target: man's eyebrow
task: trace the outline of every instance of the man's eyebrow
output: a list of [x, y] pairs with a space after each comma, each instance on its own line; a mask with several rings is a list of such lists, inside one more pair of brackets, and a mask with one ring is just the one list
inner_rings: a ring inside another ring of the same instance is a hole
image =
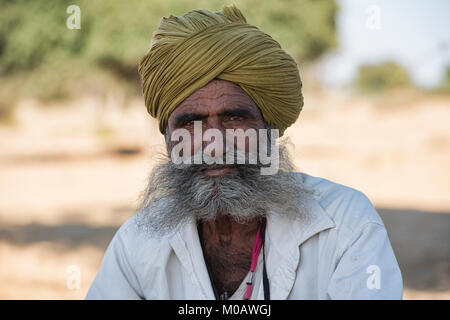
[[253, 116], [252, 114], [248, 109], [239, 107], [238, 108], [234, 108], [225, 110], [219, 113], [218, 115], [221, 116], [233, 116], [246, 117]]
[[187, 123], [191, 121], [200, 120], [207, 118], [208, 116], [207, 114], [195, 113], [185, 113], [175, 117], [174, 122], [175, 125], [182, 125]]

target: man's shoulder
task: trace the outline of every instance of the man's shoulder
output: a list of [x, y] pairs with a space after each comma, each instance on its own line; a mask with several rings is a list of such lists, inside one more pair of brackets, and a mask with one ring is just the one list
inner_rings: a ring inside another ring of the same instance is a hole
[[329, 217], [334, 221], [337, 229], [348, 232], [352, 232], [368, 223], [373, 223], [383, 225], [382, 221], [374, 206], [367, 196], [362, 192], [354, 188], [323, 178], [310, 175], [302, 172], [296, 173], [306, 189], [310, 190], [315, 200]]
[[[146, 226], [141, 223], [140, 218], [142, 212], [140, 211], [135, 213], [122, 224], [117, 231], [115, 237], [122, 243], [126, 250], [135, 255], [139, 256], [144, 253], [157, 253], [166, 248], [170, 250], [170, 246], [168, 236], [164, 237], [157, 237], [151, 234], [149, 230], [146, 229]], [[132, 248], [132, 250], [128, 249]]]

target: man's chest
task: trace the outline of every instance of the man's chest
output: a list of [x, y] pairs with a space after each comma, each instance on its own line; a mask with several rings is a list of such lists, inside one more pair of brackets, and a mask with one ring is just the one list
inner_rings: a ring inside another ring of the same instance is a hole
[[219, 296], [226, 292], [229, 297], [236, 291], [250, 270], [251, 260], [251, 248], [249, 252], [248, 248], [240, 246], [234, 247], [222, 247], [212, 244], [205, 244], [203, 252], [206, 265], [207, 265], [211, 281]]

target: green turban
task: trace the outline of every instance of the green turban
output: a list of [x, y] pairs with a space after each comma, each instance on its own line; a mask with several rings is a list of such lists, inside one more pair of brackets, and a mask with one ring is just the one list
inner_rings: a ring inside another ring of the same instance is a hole
[[281, 136], [287, 127], [294, 123], [298, 117], [303, 105], [301, 89], [302, 85], [297, 65], [293, 58], [282, 49], [279, 43], [256, 27], [247, 23], [241, 11], [234, 5], [222, 7], [221, 12], [213, 12], [206, 10], [196, 10], [190, 11], [181, 16], [163, 17], [158, 28], [153, 34], [150, 49], [140, 62], [139, 68], [147, 110], [154, 117], [159, 120], [160, 131], [164, 133], [170, 115], [183, 100], [215, 78], [230, 81], [240, 86], [253, 100], [260, 109], [265, 121], [273, 128], [278, 128]]

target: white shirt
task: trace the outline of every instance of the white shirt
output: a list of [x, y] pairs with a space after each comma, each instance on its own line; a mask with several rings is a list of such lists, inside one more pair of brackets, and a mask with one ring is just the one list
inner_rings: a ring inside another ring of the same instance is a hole
[[[307, 219], [295, 219], [281, 213], [270, 212], [267, 217], [265, 248], [266, 265], [272, 299], [401, 299], [403, 290], [401, 273], [382, 221], [369, 199], [359, 191], [327, 180], [302, 173], [295, 173], [307, 189], [313, 190], [315, 194], [304, 201], [308, 214]], [[100, 268], [87, 294], [85, 299], [215, 299], [202, 251], [195, 221], [185, 224], [176, 232], [161, 238], [152, 237], [138, 230], [135, 215], [119, 228], [106, 251]], [[264, 299], [262, 280], [262, 254], [260, 254], [255, 274], [251, 299]], [[246, 277], [230, 299], [244, 299]]]

